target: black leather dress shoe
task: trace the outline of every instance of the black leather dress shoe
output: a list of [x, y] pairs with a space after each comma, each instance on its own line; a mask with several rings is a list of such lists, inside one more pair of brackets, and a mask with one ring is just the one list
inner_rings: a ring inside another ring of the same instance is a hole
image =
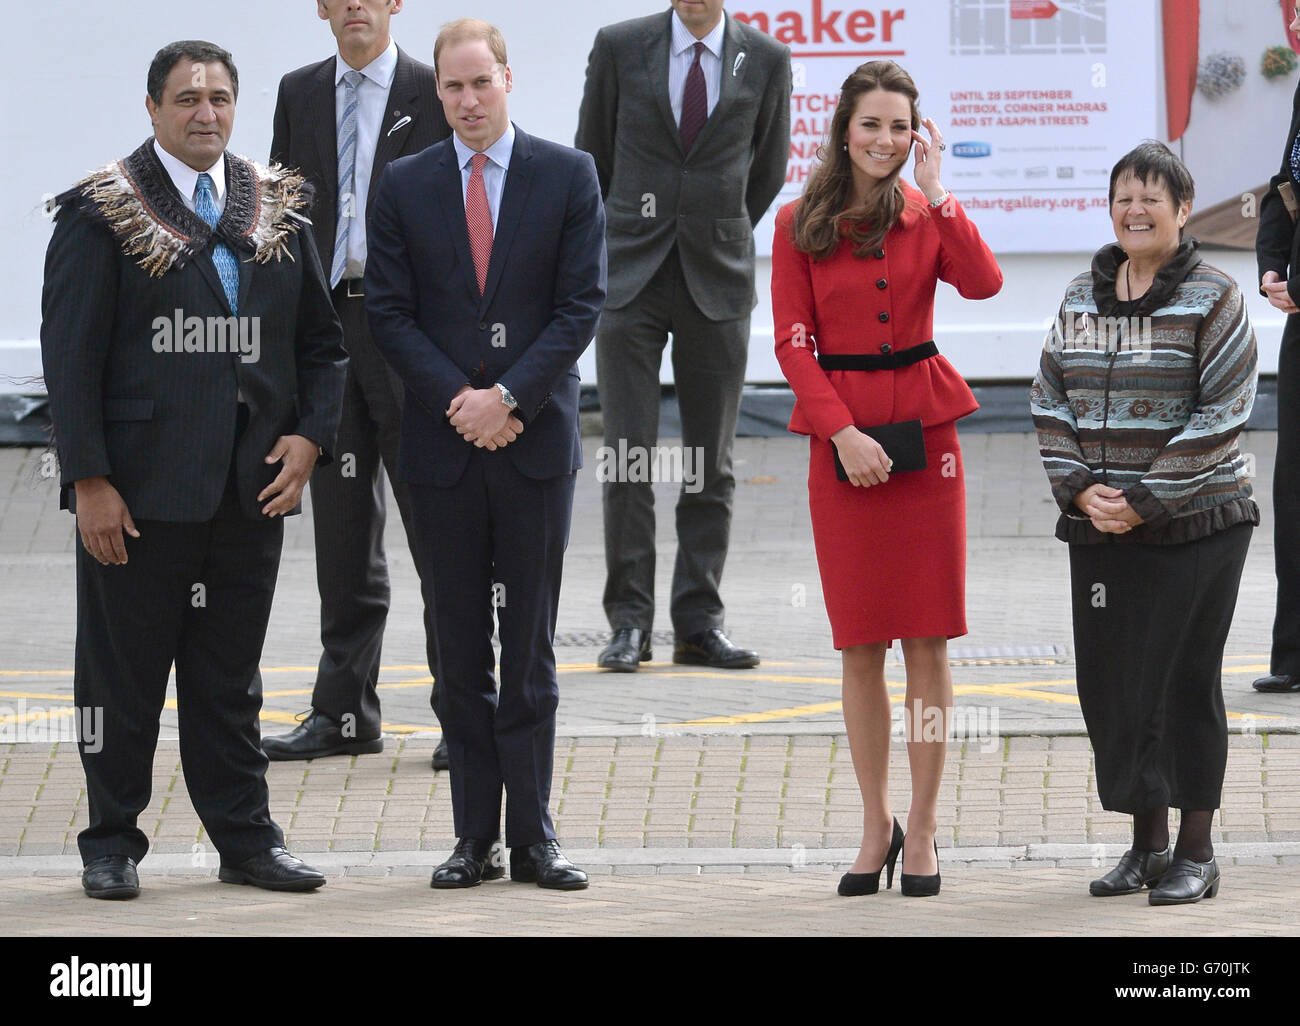
[[499, 856], [493, 854], [497, 841], [466, 838], [459, 839], [451, 855], [435, 869], [432, 875], [430, 886], [439, 889], [464, 888], [478, 886], [481, 882], [501, 879], [506, 871]]
[[102, 856], [93, 859], [84, 866], [82, 877], [83, 888], [88, 897], [112, 900], [125, 900], [139, 896], [140, 888], [135, 863], [129, 856], [115, 854]]
[[432, 769], [435, 771], [444, 771], [449, 770], [449, 757], [446, 742], [445, 740], [440, 740], [433, 753], [432, 758]]
[[219, 865], [218, 879], [226, 883], [247, 884], [274, 891], [308, 891], [321, 887], [325, 882], [325, 877], [320, 872], [304, 863], [282, 847], [271, 847], [234, 866]]
[[1145, 887], [1155, 886], [1169, 867], [1172, 857], [1171, 848], [1167, 845], [1162, 852], [1147, 852], [1131, 849], [1125, 852], [1116, 867], [1100, 878], [1091, 882], [1089, 888], [1090, 894], [1094, 896], [1114, 896], [1138, 893]]
[[601, 652], [596, 663], [599, 667], [619, 672], [635, 672], [640, 662], [652, 659], [651, 646], [651, 632], [635, 628], [622, 628], [615, 630], [609, 644]]
[[344, 736], [342, 725], [314, 708], [302, 722], [287, 734], [262, 738], [262, 749], [270, 761], [306, 760], [335, 755], [356, 755], [382, 752], [384, 745], [382, 736], [364, 739]]
[[728, 669], [751, 668], [760, 664], [758, 652], [737, 647], [727, 638], [721, 628], [713, 628], [677, 642], [673, 659], [674, 663], [701, 665]]
[[512, 848], [510, 853], [511, 879], [518, 882], [535, 883], [541, 888], [568, 890], [586, 889], [589, 883], [587, 874], [576, 866], [566, 857], [555, 839], [550, 839], [522, 848]]
[[1254, 681], [1252, 686], [1257, 691], [1267, 693], [1293, 693], [1300, 692], [1300, 677], [1287, 674], [1270, 674]]
[[1220, 883], [1220, 875], [1216, 860], [1212, 858], [1204, 863], [1185, 858], [1176, 858], [1154, 888], [1150, 892], [1148, 899], [1150, 905], [1168, 905], [1194, 903], [1206, 897], [1211, 898], [1216, 897]]

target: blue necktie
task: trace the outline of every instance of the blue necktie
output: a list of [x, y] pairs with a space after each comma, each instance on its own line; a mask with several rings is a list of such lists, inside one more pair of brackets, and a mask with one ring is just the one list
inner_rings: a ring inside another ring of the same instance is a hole
[[343, 119], [338, 132], [338, 215], [330, 279], [331, 289], [342, 279], [348, 255], [348, 238], [352, 222], [356, 212], [355, 179], [357, 140], [357, 90], [363, 76], [353, 69], [343, 75], [345, 87]]
[[[231, 313], [237, 316], [237, 308], [239, 285], [239, 270], [235, 256], [224, 242], [218, 241], [213, 251], [213, 259], [229, 303]], [[199, 174], [194, 200], [196, 213], [211, 227], [215, 227], [219, 219], [219, 215], [213, 192], [213, 180], [207, 172]]]

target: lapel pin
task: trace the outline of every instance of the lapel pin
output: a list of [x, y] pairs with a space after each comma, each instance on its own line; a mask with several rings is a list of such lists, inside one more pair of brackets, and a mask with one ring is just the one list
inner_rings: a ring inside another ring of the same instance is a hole
[[411, 122], [412, 118], [408, 115], [403, 117], [394, 124], [387, 134], [388, 137], [405, 125]]
[[746, 52], [742, 51], [737, 55], [733, 64], [733, 72], [732, 70], [733, 77], [735, 77], [746, 56]]

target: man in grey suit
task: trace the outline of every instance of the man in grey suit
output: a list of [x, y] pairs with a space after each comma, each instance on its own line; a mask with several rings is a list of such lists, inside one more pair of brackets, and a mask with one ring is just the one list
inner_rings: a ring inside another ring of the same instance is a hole
[[628, 673], [649, 658], [654, 614], [655, 535], [652, 486], [631, 465], [657, 453], [660, 363], [669, 332], [673, 335], [672, 361], [682, 425], [684, 483], [676, 507], [678, 550], [670, 599], [676, 662], [737, 669], [758, 665], [758, 653], [734, 646], [723, 631], [724, 613], [719, 587], [728, 547], [734, 480], [731, 455], [747, 358], [750, 314], [755, 305], [753, 229], [784, 183], [789, 147], [791, 75], [789, 48], [723, 12], [723, 0], [671, 0], [673, 10], [601, 28], [591, 51], [575, 144], [594, 156], [607, 213], [608, 297], [597, 333], [597, 381], [604, 421], [605, 462], [618, 468], [603, 475], [607, 578], [603, 602], [614, 636], [597, 661], [604, 668]]

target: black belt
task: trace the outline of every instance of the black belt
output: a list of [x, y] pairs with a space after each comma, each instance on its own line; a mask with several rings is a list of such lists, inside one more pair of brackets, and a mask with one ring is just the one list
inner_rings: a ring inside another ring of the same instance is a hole
[[818, 354], [817, 358], [820, 365], [824, 370], [860, 370], [865, 371], [895, 369], [917, 363], [939, 354], [936, 343], [932, 340], [896, 353], [874, 354]]

